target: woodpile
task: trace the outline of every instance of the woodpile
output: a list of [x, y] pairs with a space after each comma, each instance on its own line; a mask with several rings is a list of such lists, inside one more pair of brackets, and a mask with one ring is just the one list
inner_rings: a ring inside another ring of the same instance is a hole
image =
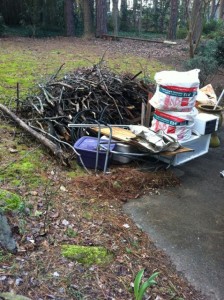
[[45, 85], [39, 85], [40, 93], [37, 95], [31, 95], [23, 102], [20, 108], [21, 114], [33, 129], [41, 132], [45, 132], [60, 140], [73, 144], [83, 133], [79, 128], [74, 130], [67, 127], [69, 123], [79, 124], [88, 123], [95, 123], [97, 122], [111, 124], [135, 124], [140, 123], [142, 103], [147, 103], [148, 93], [155, 87], [152, 85], [146, 85], [135, 78], [140, 72], [135, 76], [128, 74], [120, 76], [104, 67], [101, 69], [99, 65], [95, 65], [91, 68], [79, 69], [69, 74], [65, 75], [62, 79], [56, 80], [56, 74]]
[[[12, 116], [2, 105], [0, 108], [3, 110], [21, 126], [22, 122], [26, 124], [33, 130], [42, 135], [47, 139], [56, 144], [62, 150], [66, 150], [80, 137], [87, 134], [89, 129], [79, 127], [75, 128], [69, 128], [67, 124], [94, 124], [98, 123], [107, 124], [139, 124], [141, 121], [141, 116], [142, 106], [147, 104], [148, 98], [148, 94], [154, 92], [154, 85], [147, 85], [142, 81], [136, 78], [142, 73], [140, 72], [134, 76], [129, 74], [119, 75], [104, 66], [100, 63], [90, 68], [86, 68], [78, 69], [66, 75], [62, 78], [58, 80], [58, 74], [60, 70], [45, 83], [38, 85], [38, 91], [35, 95], [31, 95], [23, 100], [19, 99], [17, 105], [17, 113]], [[55, 154], [55, 149], [51, 149]], [[22, 127], [26, 130], [28, 128]]]

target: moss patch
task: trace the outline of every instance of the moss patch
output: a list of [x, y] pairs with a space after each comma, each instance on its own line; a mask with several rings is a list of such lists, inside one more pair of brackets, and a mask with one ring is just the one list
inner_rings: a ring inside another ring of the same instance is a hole
[[112, 254], [107, 251], [104, 247], [89, 246], [69, 245], [62, 245], [62, 255], [67, 258], [73, 260], [77, 261], [85, 265], [100, 264], [104, 264], [109, 263], [112, 259]]
[[18, 209], [21, 206], [22, 202], [21, 197], [16, 194], [10, 192], [6, 190], [0, 189], [0, 211], [10, 211]]
[[[30, 147], [23, 144], [18, 144], [19, 140], [17, 138], [13, 143], [9, 141], [3, 145], [0, 149], [0, 161], [3, 161], [0, 171], [0, 181], [12, 184], [14, 186], [19, 186], [25, 183], [30, 187], [34, 188], [46, 182], [46, 178], [40, 175], [39, 170], [44, 170], [44, 167], [48, 168], [48, 163], [43, 164], [43, 160], [45, 160], [45, 156], [41, 149], [37, 149], [31, 152]], [[8, 158], [3, 160], [4, 153], [8, 151], [9, 143], [12, 148], [16, 148], [19, 152], [12, 155], [14, 156], [6, 156]]]

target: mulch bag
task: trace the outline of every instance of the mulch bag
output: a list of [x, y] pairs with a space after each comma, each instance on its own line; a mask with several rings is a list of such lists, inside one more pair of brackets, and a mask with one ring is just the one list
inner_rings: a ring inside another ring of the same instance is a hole
[[160, 110], [171, 111], [191, 111], [195, 104], [196, 98], [198, 92], [199, 84], [199, 80], [198, 75], [200, 70], [196, 69], [187, 72], [169, 71], [165, 71], [159, 72], [155, 74], [155, 79], [157, 83], [157, 87], [156, 92], [150, 101], [150, 104], [155, 108]]
[[156, 132], [160, 130], [164, 131], [167, 134], [174, 134], [177, 138], [178, 141], [185, 141], [189, 139], [190, 139], [192, 132], [192, 128], [194, 124], [194, 120], [198, 112], [196, 108], [194, 108], [189, 112], [167, 112], [156, 110], [154, 113], [151, 128], [153, 130]]

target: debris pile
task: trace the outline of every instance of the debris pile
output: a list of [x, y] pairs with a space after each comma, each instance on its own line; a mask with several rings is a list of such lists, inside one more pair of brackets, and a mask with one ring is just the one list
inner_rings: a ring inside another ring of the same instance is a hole
[[68, 128], [68, 123], [79, 124], [91, 124], [96, 122], [111, 124], [137, 124], [141, 119], [141, 111], [142, 103], [147, 103], [148, 92], [154, 90], [154, 85], [146, 85], [141, 81], [135, 79], [141, 72], [134, 76], [129, 74], [119, 76], [107, 68], [99, 64], [89, 68], [84, 68], [76, 70], [72, 73], [65, 75], [63, 79], [56, 79], [58, 72], [45, 84], [39, 84], [40, 93], [36, 95], [31, 95], [24, 100], [20, 111], [23, 118], [26, 122], [28, 121], [30, 127], [44, 134], [53, 141], [63, 141], [71, 144], [84, 134], [85, 129], [80, 129]]
[[179, 179], [168, 170], [166, 172], [162, 171], [152, 172], [143, 172], [139, 170], [135, 169], [131, 167], [124, 167], [126, 168], [121, 168], [111, 169], [111, 174], [98, 174], [98, 176], [93, 176], [89, 175], [77, 178], [75, 180], [71, 180], [70, 184], [70, 188], [74, 193], [78, 195], [84, 199], [88, 199], [90, 200], [95, 198], [99, 200], [108, 199], [112, 202], [118, 200], [122, 202], [126, 202], [130, 199], [135, 199], [140, 197], [147, 193], [159, 193], [158, 190], [169, 186], [175, 186], [180, 183]]

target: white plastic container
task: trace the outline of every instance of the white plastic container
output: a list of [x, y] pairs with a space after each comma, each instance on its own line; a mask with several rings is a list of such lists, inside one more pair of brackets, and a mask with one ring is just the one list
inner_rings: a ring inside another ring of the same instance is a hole
[[191, 137], [188, 141], [182, 142], [179, 143], [184, 147], [190, 148], [194, 150], [195, 151], [176, 154], [175, 156], [167, 156], [159, 155], [156, 157], [160, 160], [170, 164], [174, 166], [180, 165], [198, 157], [199, 157], [207, 153], [209, 149], [209, 145], [211, 136], [211, 134], [206, 134], [208, 135], [200, 135], [202, 136], [192, 135]]

